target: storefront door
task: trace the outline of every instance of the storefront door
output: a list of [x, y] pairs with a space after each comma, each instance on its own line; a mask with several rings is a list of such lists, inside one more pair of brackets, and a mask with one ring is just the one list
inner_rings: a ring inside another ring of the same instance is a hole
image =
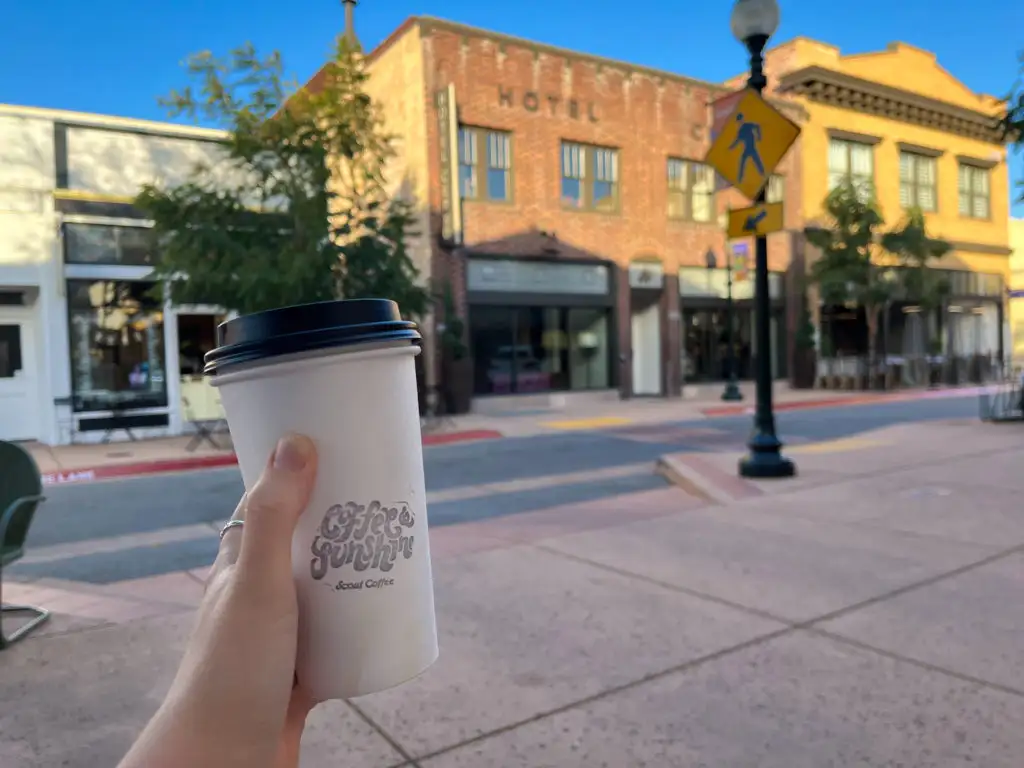
[[[683, 311], [684, 379], [688, 381], [718, 381], [726, 379], [729, 374], [729, 363], [727, 309], [689, 309]], [[733, 340], [737, 378], [744, 379], [752, 376], [752, 313], [750, 309], [737, 307], [733, 312], [734, 322]]]
[[204, 359], [206, 354], [216, 347], [216, 330], [218, 325], [226, 319], [223, 314], [194, 312], [182, 312], [176, 315], [178, 347], [180, 416], [184, 422], [213, 421], [223, 418], [223, 411], [216, 389], [210, 385], [208, 378], [203, 375]]
[[38, 374], [35, 357], [34, 325], [30, 310], [18, 308], [2, 308], [0, 312], [0, 439], [9, 440], [37, 439], [40, 435], [39, 425]]
[[660, 304], [653, 302], [642, 309], [636, 309], [632, 312], [631, 323], [633, 391], [635, 395], [661, 395], [662, 373], [661, 324]]

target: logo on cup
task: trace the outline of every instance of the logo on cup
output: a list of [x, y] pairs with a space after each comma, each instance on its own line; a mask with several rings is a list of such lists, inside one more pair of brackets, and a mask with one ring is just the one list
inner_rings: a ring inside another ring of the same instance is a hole
[[371, 569], [386, 572], [391, 571], [399, 554], [411, 559], [414, 539], [411, 530], [415, 523], [415, 517], [407, 502], [384, 503], [374, 500], [367, 505], [350, 502], [331, 506], [325, 514], [312, 544], [311, 576], [315, 580], [323, 580], [331, 569], [351, 565], [356, 572], [363, 572]]

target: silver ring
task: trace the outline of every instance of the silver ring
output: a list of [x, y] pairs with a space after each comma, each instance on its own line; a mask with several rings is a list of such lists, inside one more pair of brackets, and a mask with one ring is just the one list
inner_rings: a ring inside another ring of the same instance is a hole
[[222, 539], [231, 528], [240, 527], [244, 525], [244, 520], [238, 519], [233, 519], [228, 522], [220, 529], [219, 536]]

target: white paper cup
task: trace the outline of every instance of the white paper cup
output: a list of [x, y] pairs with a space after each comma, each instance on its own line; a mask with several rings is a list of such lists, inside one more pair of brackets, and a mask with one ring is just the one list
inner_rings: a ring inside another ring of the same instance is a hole
[[297, 664], [298, 681], [318, 700], [355, 697], [391, 688], [420, 674], [438, 658], [419, 413], [414, 363], [420, 337], [414, 324], [401, 320], [396, 303], [383, 300], [351, 300], [297, 306], [239, 317], [218, 328], [219, 347], [206, 356], [206, 371], [221, 395], [246, 489], [254, 486], [279, 439], [288, 432], [304, 433], [315, 441], [320, 459], [317, 481], [310, 502], [297, 525], [292, 543], [292, 560], [300, 607]]

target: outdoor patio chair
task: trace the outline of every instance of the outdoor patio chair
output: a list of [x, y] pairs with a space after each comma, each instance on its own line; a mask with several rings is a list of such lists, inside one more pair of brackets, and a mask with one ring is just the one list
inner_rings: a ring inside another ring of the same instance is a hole
[[[23, 448], [17, 444], [0, 441], [0, 600], [2, 600], [2, 583], [3, 569], [20, 559], [24, 553], [24, 546], [34, 514], [39, 505], [43, 500], [41, 474], [32, 456]], [[0, 602], [0, 650], [21, 639], [48, 619], [50, 612], [34, 606], [9, 605]], [[16, 613], [29, 615], [29, 620], [9, 635], [5, 635], [2, 624], [3, 616]]]

